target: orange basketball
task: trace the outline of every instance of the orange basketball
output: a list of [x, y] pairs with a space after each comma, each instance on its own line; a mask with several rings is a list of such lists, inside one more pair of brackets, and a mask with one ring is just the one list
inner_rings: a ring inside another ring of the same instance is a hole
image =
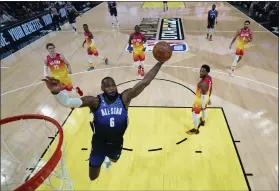
[[171, 58], [172, 54], [172, 50], [171, 46], [167, 43], [163, 41], [158, 42], [154, 47], [153, 50], [153, 55], [156, 60], [161, 62], [165, 62]]

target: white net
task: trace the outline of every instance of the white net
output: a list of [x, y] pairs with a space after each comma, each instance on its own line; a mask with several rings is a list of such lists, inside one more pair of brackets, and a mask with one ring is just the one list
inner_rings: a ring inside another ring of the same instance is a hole
[[[58, 145], [60, 135], [58, 132], [58, 128], [52, 123], [43, 119], [21, 119], [21, 120], [10, 122], [3, 125], [1, 123], [1, 190], [13, 190], [17, 188], [27, 181], [28, 181], [43, 168], [48, 172], [50, 168], [46, 168], [45, 165], [53, 155]], [[61, 147], [62, 156], [57, 155], [56, 159], [59, 160], [55, 168], [45, 180], [43, 176], [39, 177], [35, 179], [44, 179], [45, 181], [35, 190], [73, 190], [72, 183], [68, 175], [65, 163], [65, 156], [64, 156], [66, 144]]]

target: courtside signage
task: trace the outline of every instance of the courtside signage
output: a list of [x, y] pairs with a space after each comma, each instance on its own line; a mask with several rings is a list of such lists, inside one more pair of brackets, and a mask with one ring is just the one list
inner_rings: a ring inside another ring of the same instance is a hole
[[146, 40], [156, 40], [158, 26], [159, 24], [159, 18], [143, 18], [140, 25], [139, 24], [140, 28], [140, 32], [145, 36]]
[[184, 36], [182, 23], [181, 18], [165, 18], [161, 20], [161, 23], [159, 35], [159, 40], [184, 40]]
[[[186, 43], [184, 42], [167, 42], [171, 47], [173, 52], [184, 52], [188, 51], [188, 47]], [[153, 42], [155, 41], [151, 42], [147, 42], [146, 45], [146, 51], [148, 52], [152, 52], [153, 50], [153, 48], [157, 42]], [[128, 49], [128, 45], [127, 44], [126, 51], [130, 51]]]

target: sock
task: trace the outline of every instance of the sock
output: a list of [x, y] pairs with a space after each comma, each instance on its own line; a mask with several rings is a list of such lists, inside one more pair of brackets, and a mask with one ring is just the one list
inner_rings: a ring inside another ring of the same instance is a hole
[[204, 122], [206, 118], [206, 110], [202, 110], [202, 121]]
[[231, 70], [234, 71], [236, 66], [237, 66], [237, 62], [239, 57], [240, 56], [236, 55], [234, 61], [233, 61]]
[[212, 35], [210, 35], [210, 40], [212, 37]]
[[73, 28], [74, 29], [76, 30], [76, 24], [74, 23], [71, 24]]
[[199, 122], [198, 121], [198, 117], [196, 113], [194, 112], [192, 112], [193, 122], [195, 130], [196, 129], [198, 129]]
[[140, 61], [140, 65], [144, 70], [144, 61]]
[[96, 57], [102, 60], [104, 60], [106, 59], [102, 56], [99, 55]]

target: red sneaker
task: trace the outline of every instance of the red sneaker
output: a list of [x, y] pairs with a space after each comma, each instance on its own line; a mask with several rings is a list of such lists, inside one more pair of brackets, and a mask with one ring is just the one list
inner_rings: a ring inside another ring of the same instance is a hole
[[140, 71], [140, 75], [143, 77], [145, 74], [144, 69], [143, 67]]
[[76, 87], [76, 92], [81, 96], [83, 96], [83, 91], [80, 91], [82, 90], [78, 87]]

